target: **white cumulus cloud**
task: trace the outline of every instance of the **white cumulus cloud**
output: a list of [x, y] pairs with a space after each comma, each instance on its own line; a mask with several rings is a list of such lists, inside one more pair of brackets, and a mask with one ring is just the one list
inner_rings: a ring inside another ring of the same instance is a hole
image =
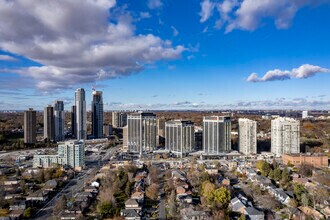
[[229, 32], [235, 29], [238, 29], [252, 31], [261, 26], [265, 20], [273, 20], [275, 25], [279, 29], [284, 29], [289, 27], [293, 18], [300, 9], [307, 6], [313, 6], [330, 2], [326, 0], [221, 0], [214, 0], [212, 3], [208, 0], [204, 0], [201, 5], [201, 10], [200, 14], [201, 18], [200, 22], [206, 22], [212, 14], [215, 7], [219, 13], [219, 18], [216, 22], [214, 27], [218, 28], [225, 27], [225, 31]]
[[318, 73], [330, 73], [330, 69], [319, 67], [321, 66], [316, 66], [308, 64], [304, 64], [297, 68], [295, 68], [291, 70], [284, 70], [276, 69], [268, 71], [261, 77], [260, 76], [259, 78], [257, 73], [251, 73], [247, 79], [248, 82], [263, 82], [272, 81], [283, 80], [287, 80], [295, 78], [301, 79], [302, 78], [307, 78], [315, 76]]
[[142, 70], [144, 66], [158, 61], [176, 59], [187, 49], [182, 45], [174, 46], [170, 41], [164, 40], [152, 34], [142, 35], [135, 35], [135, 27], [132, 23], [132, 19], [128, 12], [124, 11], [116, 13], [116, 0], [58, 0], [54, 1], [32, 0], [0, 0], [0, 49], [11, 53], [21, 55], [42, 65], [10, 70], [25, 77], [33, 78], [38, 89], [45, 90], [68, 88], [84, 83], [90, 83], [101, 80], [128, 75]]

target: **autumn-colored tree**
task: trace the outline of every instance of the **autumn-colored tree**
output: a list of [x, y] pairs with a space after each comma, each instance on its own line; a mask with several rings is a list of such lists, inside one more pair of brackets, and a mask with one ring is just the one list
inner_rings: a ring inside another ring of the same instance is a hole
[[202, 183], [201, 192], [202, 196], [205, 197], [209, 204], [212, 201], [213, 193], [215, 189], [215, 185], [209, 181], [205, 181]]
[[269, 172], [270, 172], [271, 168], [268, 162], [267, 162], [263, 160], [259, 160], [258, 162], [257, 160], [256, 167], [256, 168], [260, 170], [261, 174], [261, 175], [266, 176], [268, 176]]
[[154, 183], [152, 184], [151, 185], [147, 187], [146, 192], [146, 196], [152, 200], [156, 200], [158, 197], [158, 192], [159, 188], [158, 184]]
[[27, 219], [31, 218], [32, 214], [32, 209], [33, 208], [29, 207], [25, 210], [24, 209], [23, 218], [27, 218]]
[[227, 208], [230, 201], [230, 191], [223, 187], [221, 187], [213, 191], [213, 195], [212, 199], [213, 205], [214, 206], [218, 208], [226, 209]]

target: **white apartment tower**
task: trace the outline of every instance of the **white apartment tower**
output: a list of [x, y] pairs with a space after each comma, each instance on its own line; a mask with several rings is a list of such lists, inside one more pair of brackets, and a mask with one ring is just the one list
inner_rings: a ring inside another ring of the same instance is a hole
[[84, 167], [85, 163], [85, 146], [84, 141], [77, 141], [71, 140], [73, 141], [68, 141], [60, 143], [59, 142], [58, 149], [58, 157], [63, 159], [62, 160], [62, 165], [68, 165], [73, 168], [76, 169], [81, 169]]
[[76, 133], [77, 131], [76, 138], [79, 140], [83, 139], [84, 141], [87, 137], [87, 124], [86, 126], [87, 118], [86, 109], [85, 90], [82, 88], [80, 88], [76, 90], [75, 95], [76, 116]]
[[185, 155], [193, 150], [194, 146], [194, 123], [190, 121], [174, 120], [172, 121], [167, 121], [165, 124], [165, 148], [175, 154], [182, 157], [184, 155]]
[[150, 152], [154, 150], [156, 146], [156, 132], [157, 134], [156, 125], [156, 115], [152, 113], [142, 112], [137, 113], [132, 113], [127, 116], [127, 141], [128, 149], [130, 152], [142, 154], [144, 152]]
[[63, 101], [56, 100], [54, 104], [54, 109], [55, 127], [55, 141], [63, 141], [65, 136], [65, 132], [64, 128], [65, 118], [64, 105]]
[[217, 155], [231, 150], [231, 120], [229, 116], [207, 116], [203, 118], [203, 147], [204, 153], [209, 154], [213, 154]]
[[239, 152], [240, 152], [247, 155], [252, 154], [256, 154], [257, 152], [257, 125], [256, 121], [244, 118], [240, 118], [238, 121], [239, 144]]
[[271, 152], [275, 154], [277, 156], [281, 156], [282, 154], [291, 153], [299, 153], [300, 151], [300, 122], [291, 118], [284, 118], [280, 117], [271, 121]]
[[304, 110], [306, 111], [302, 111], [302, 119], [307, 119], [309, 117], [308, 112], [309, 111]]

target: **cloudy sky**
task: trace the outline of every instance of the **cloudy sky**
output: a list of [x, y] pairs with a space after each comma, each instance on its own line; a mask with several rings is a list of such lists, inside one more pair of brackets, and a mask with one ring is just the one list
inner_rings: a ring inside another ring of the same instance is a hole
[[55, 1], [35, 0], [0, 0], [0, 110], [21, 110], [31, 107], [39, 110], [56, 99], [64, 100], [68, 111], [73, 101], [74, 91], [81, 86], [86, 89], [89, 104], [93, 87], [104, 92], [105, 110], [116, 109], [330, 109], [330, 2], [326, 0], [137, 0], [59, 0]]

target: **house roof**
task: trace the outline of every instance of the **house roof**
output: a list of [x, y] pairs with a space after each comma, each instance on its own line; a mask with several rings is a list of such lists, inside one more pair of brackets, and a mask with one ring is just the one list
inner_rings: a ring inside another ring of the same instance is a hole
[[232, 199], [231, 202], [232, 209], [233, 211], [237, 211], [241, 209], [242, 208], [246, 208], [246, 206], [240, 201], [242, 200], [240, 200], [236, 197]]
[[129, 199], [125, 202], [125, 206], [129, 205], [130, 206], [135, 205], [139, 205], [136, 199]]
[[125, 209], [121, 212], [123, 212], [123, 216], [126, 217], [132, 217], [130, 218], [135, 217], [140, 217], [139, 213], [135, 210], [133, 209]]
[[263, 212], [258, 210], [253, 207], [247, 207], [246, 210], [247, 215], [264, 215], [264, 213]]

